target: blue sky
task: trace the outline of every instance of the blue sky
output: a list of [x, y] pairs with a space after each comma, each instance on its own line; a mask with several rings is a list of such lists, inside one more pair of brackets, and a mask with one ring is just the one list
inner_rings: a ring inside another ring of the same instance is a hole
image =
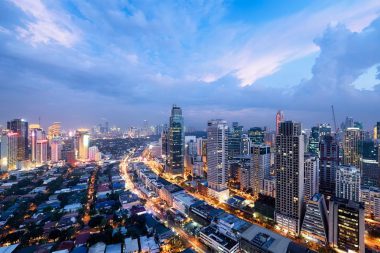
[[183, 107], [186, 125], [203, 129], [209, 118], [224, 118], [230, 121], [241, 121], [246, 127], [266, 125], [273, 128], [275, 112], [279, 109], [284, 110], [286, 118], [301, 121], [305, 127], [324, 122], [331, 122], [330, 104], [334, 104], [339, 122], [347, 115], [364, 122], [367, 129], [380, 119], [380, 87], [379, 83], [380, 49], [380, 2], [376, 0], [360, 1], [256, 1], [89, 1], [77, 0], [70, 1], [6, 0], [0, 2], [0, 106], [0, 119], [2, 123], [11, 118], [23, 117], [34, 123], [40, 116], [44, 124], [61, 120], [66, 127], [91, 126], [105, 119], [120, 126], [141, 125], [145, 118], [153, 124], [167, 122], [171, 104], [177, 104]]

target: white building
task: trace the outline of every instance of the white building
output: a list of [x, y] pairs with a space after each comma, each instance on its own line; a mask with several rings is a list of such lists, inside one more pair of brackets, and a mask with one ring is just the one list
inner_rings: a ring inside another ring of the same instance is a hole
[[62, 139], [60, 137], [56, 137], [51, 140], [50, 148], [51, 146], [51, 162], [55, 163], [61, 160], [62, 159], [61, 155], [62, 149]]
[[304, 176], [305, 174], [304, 181], [304, 201], [306, 202], [310, 200], [314, 195], [314, 194], [318, 193], [319, 183], [318, 177], [319, 175], [318, 169], [319, 167], [319, 161], [318, 157], [310, 154], [305, 154], [304, 159]]
[[276, 196], [276, 181], [275, 177], [267, 177], [269, 178], [264, 178], [263, 189], [261, 192], [263, 195], [269, 196], [275, 198]]
[[127, 253], [137, 253], [139, 252], [138, 239], [133, 239], [130, 237], [126, 238], [125, 237], [124, 244], [124, 252]]
[[257, 195], [263, 190], [264, 186], [264, 178], [266, 178], [270, 176], [270, 160], [271, 156], [270, 147], [266, 145], [253, 145], [252, 150], [252, 171], [250, 181], [251, 187], [255, 196], [259, 196]]
[[93, 146], [91, 147], [90, 147], [88, 152], [89, 154], [89, 159], [90, 161], [94, 161], [96, 162], [101, 160], [101, 154], [97, 146]]
[[215, 198], [221, 201], [225, 201], [229, 195], [229, 191], [227, 186], [228, 176], [228, 133], [228, 126], [226, 121], [218, 119], [219, 120], [212, 120], [208, 121], [207, 134], [207, 162], [208, 168], [207, 179], [209, 188], [208, 193], [210, 196]]
[[365, 208], [365, 214], [366, 216], [380, 221], [380, 188], [374, 187], [363, 187], [365, 188], [361, 188], [361, 201], [364, 202]]

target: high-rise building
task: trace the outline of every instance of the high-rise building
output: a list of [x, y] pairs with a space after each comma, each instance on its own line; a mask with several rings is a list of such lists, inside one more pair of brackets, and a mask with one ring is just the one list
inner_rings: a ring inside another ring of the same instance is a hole
[[315, 193], [306, 203], [306, 210], [305, 215], [302, 226], [301, 234], [306, 240], [311, 241], [316, 243], [327, 244], [328, 242], [328, 220], [326, 204], [323, 194], [319, 193]]
[[209, 194], [216, 198], [220, 200], [224, 200], [229, 194], [227, 186], [228, 178], [228, 126], [226, 121], [218, 119], [208, 121], [207, 132], [207, 162], [208, 170], [207, 177], [209, 189]]
[[35, 128], [30, 131], [31, 137], [31, 160], [32, 162], [36, 162], [37, 160], [37, 141], [40, 140], [45, 139], [45, 134], [42, 128]]
[[248, 130], [248, 136], [253, 144], [259, 144], [259, 145], [264, 143], [265, 132], [262, 128], [258, 127], [253, 127]]
[[233, 121], [232, 126], [229, 132], [228, 141], [228, 160], [232, 160], [233, 158], [239, 156], [241, 153], [241, 149], [240, 151], [241, 145], [241, 139], [243, 131], [243, 126], [241, 126], [237, 123], [239, 122], [234, 122]]
[[46, 139], [39, 139], [38, 141], [37, 139], [36, 152], [36, 163], [39, 165], [45, 164], [47, 161], [47, 156], [48, 140]]
[[62, 141], [61, 137], [53, 137], [55, 138], [51, 139], [50, 145], [51, 149], [51, 162], [55, 163], [61, 160], [62, 158]]
[[308, 148], [308, 152], [314, 155], [319, 155], [319, 148], [320, 134], [319, 132], [320, 128], [318, 127], [313, 127], [312, 126], [311, 131], [309, 138]]
[[336, 171], [339, 165], [339, 145], [335, 137], [330, 135], [326, 135], [322, 137], [321, 136], [321, 140], [319, 148], [320, 153], [319, 170], [319, 192], [323, 194], [327, 200], [335, 196], [335, 187]]
[[330, 201], [329, 214], [329, 242], [332, 247], [340, 250], [344, 252], [358, 252], [363, 253], [365, 252], [364, 235], [365, 230], [364, 213], [364, 204], [360, 202], [357, 202], [345, 199], [334, 198], [333, 201]]
[[362, 159], [361, 174], [361, 182], [362, 186], [367, 187], [380, 187], [380, 168], [378, 163], [377, 160]]
[[361, 199], [365, 206], [365, 216], [375, 220], [380, 221], [380, 188], [376, 187], [362, 187], [361, 190]]
[[13, 132], [18, 133], [17, 150], [17, 160], [19, 161], [28, 160], [29, 156], [28, 149], [28, 134], [29, 130], [27, 121], [23, 119], [14, 119], [14, 120], [7, 122], [7, 129], [11, 130]]
[[251, 179], [251, 184], [253, 192], [253, 194], [257, 197], [259, 193], [263, 192], [264, 186], [264, 178], [269, 178], [270, 174], [270, 160], [271, 158], [270, 147], [266, 145], [262, 144], [263, 145], [254, 145], [252, 148], [252, 160], [251, 164], [252, 168]]
[[184, 121], [181, 108], [179, 106], [173, 105], [169, 122], [168, 139], [168, 150], [169, 150], [167, 162], [168, 164], [168, 172], [172, 175], [183, 175], [184, 169], [184, 153], [185, 149], [184, 130]]
[[89, 134], [88, 129], [79, 129], [76, 131], [75, 140], [76, 138], [75, 143], [76, 154], [77, 160], [84, 161], [85, 161], [88, 159], [89, 139], [90, 138]]
[[1, 137], [1, 170], [4, 171], [12, 170], [16, 169], [17, 163], [17, 155], [18, 149], [17, 147], [19, 138], [19, 134], [11, 131], [5, 133], [3, 133]]
[[279, 130], [280, 124], [283, 120], [284, 122], [284, 116], [283, 111], [278, 111], [276, 114], [276, 135], [280, 134], [279, 133]]
[[276, 185], [275, 217], [277, 224], [277, 228], [292, 234], [299, 234], [301, 226], [301, 219], [303, 207], [304, 181], [304, 138], [301, 132], [301, 124], [290, 121], [280, 122], [279, 132], [276, 138], [275, 163]]
[[377, 140], [378, 144], [380, 141], [380, 122], [377, 122], [374, 129], [374, 139]]
[[336, 197], [355, 201], [360, 201], [360, 178], [361, 180], [360, 172], [356, 167], [352, 166], [340, 165], [342, 166], [339, 166], [336, 172]]
[[360, 144], [362, 140], [362, 131], [358, 128], [353, 128], [349, 127], [351, 128], [346, 128], [344, 136], [343, 145], [343, 164], [346, 165], [352, 165], [358, 168], [360, 168], [361, 164], [360, 163]]
[[319, 160], [318, 156], [309, 153], [304, 155], [304, 199], [305, 203], [313, 197], [319, 190], [319, 171], [318, 173], [319, 165]]
[[251, 148], [252, 144], [251, 140], [248, 136], [247, 134], [242, 134], [241, 139], [240, 145], [240, 149], [241, 155], [249, 155], [251, 152]]
[[48, 139], [50, 140], [54, 138], [55, 137], [59, 137], [61, 134], [61, 123], [59, 122], [55, 122], [50, 126], [48, 128]]

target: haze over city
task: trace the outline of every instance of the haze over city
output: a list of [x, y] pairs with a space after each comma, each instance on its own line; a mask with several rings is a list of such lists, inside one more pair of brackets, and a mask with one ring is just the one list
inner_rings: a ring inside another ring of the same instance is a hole
[[379, 1], [198, 1], [160, 1], [156, 3], [141, 1], [36, 1], [9, 0], [0, 2], [2, 13], [0, 20], [0, 119], [2, 123], [13, 117], [24, 117], [30, 122], [38, 122], [39, 116], [44, 125], [60, 120], [66, 128], [89, 127], [105, 119], [118, 126], [142, 125], [144, 119], [155, 125], [164, 122], [172, 104], [178, 104], [182, 107], [187, 126], [204, 129], [209, 118], [222, 118], [232, 121], [236, 120], [246, 125], [256, 125], [273, 127], [273, 116], [279, 108], [283, 110], [288, 118], [300, 121], [307, 127], [324, 122], [332, 123], [330, 105], [334, 104], [339, 124], [347, 115], [363, 122], [366, 129], [370, 129], [374, 123], [370, 117], [379, 116], [380, 87], [379, 83], [380, 39]]

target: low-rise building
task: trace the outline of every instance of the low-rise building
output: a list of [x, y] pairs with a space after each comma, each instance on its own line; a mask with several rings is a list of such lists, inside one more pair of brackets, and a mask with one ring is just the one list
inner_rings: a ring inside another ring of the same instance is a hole
[[211, 225], [201, 229], [200, 234], [200, 241], [210, 248], [214, 251], [216, 252], [227, 253], [234, 253], [239, 251], [239, 243], [235, 240], [234, 240], [220, 232], [219, 231], [216, 226], [212, 225]]

